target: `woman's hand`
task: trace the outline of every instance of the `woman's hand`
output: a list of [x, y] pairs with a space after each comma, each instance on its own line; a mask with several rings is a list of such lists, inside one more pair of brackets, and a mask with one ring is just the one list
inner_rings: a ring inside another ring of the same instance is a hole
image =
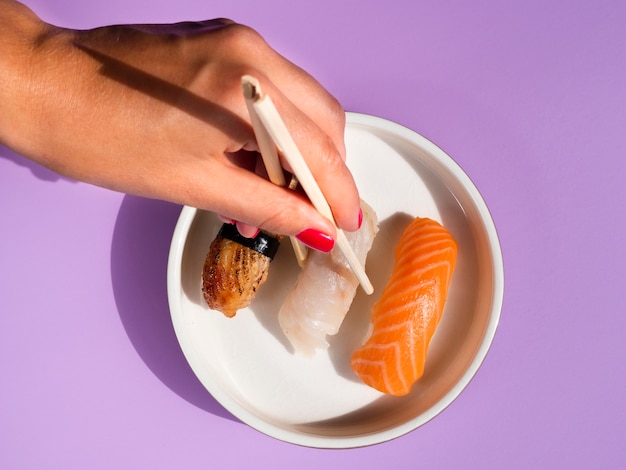
[[[46, 25], [15, 1], [0, 0], [0, 43], [8, 54], [0, 63], [5, 70], [0, 79], [0, 141], [63, 175], [118, 191], [167, 200], [217, 212], [226, 218], [242, 222], [241, 227], [256, 227], [286, 235], [309, 234], [308, 243], [315, 248], [317, 236], [334, 238], [334, 227], [299, 193], [275, 186], [259, 174], [257, 147], [241, 88], [241, 77], [247, 73], [259, 79], [264, 90], [271, 96], [331, 206], [338, 226], [349, 231], [359, 226], [359, 195], [345, 161], [343, 134], [345, 114], [338, 102], [312, 77], [274, 51], [255, 30], [224, 20], [164, 25], [109, 26], [80, 32]], [[16, 27], [3, 28], [8, 20]]]

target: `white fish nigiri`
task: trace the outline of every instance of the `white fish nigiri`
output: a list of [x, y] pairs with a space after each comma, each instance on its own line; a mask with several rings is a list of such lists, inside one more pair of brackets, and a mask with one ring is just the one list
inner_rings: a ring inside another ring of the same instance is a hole
[[[287, 297], [278, 314], [279, 324], [292, 345], [297, 352], [309, 356], [313, 355], [316, 349], [324, 349], [328, 347], [327, 335], [333, 335], [337, 333], [354, 299], [359, 282], [351, 270], [347, 261], [339, 248], [335, 247], [330, 253], [311, 251], [301, 272], [292, 290]], [[361, 201], [363, 220], [360, 230], [345, 233], [360, 263], [364, 265], [367, 254], [371, 248], [378, 229], [378, 220], [374, 211], [366, 202]]]

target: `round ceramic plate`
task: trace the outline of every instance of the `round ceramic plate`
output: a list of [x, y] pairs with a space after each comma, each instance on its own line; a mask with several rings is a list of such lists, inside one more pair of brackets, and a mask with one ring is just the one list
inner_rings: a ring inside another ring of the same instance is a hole
[[[330, 347], [311, 358], [296, 355], [278, 325], [277, 314], [282, 302], [294, 284], [299, 270], [289, 243], [283, 243], [271, 266], [268, 278], [249, 307], [230, 319], [208, 308], [201, 292], [201, 274], [206, 253], [221, 224], [214, 214], [184, 206], [173, 237], [168, 266], [168, 294], [173, 324], [182, 349], [191, 367], [206, 389], [233, 415], [261, 432], [284, 441], [313, 447], [344, 448], [375, 444], [403, 435], [432, 419], [454, 400], [473, 377], [488, 351], [498, 323], [503, 295], [503, 268], [500, 248], [493, 221], [479, 192], [458, 165], [438, 147], [413, 131], [377, 117], [348, 113], [346, 133], [347, 161], [363, 198], [375, 209], [380, 222], [380, 230], [368, 257], [366, 269], [376, 293], [367, 297], [360, 288], [338, 334], [329, 338]], [[368, 329], [370, 308], [384, 286], [393, 267], [393, 250], [401, 233], [411, 219], [417, 216], [433, 218], [443, 224], [458, 241], [459, 254], [442, 320], [431, 343], [423, 376], [405, 397], [386, 396], [363, 384], [350, 368], [350, 355], [361, 343]]]

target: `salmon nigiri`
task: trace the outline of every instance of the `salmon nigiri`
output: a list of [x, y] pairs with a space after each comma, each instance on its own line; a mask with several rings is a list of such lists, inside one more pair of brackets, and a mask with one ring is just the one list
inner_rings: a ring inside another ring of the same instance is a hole
[[351, 367], [366, 384], [384, 393], [400, 396], [408, 394], [412, 386], [423, 374], [428, 347], [441, 318], [450, 282], [456, 262], [457, 244], [449, 232], [435, 220], [418, 217], [411, 222], [402, 234], [395, 251], [395, 264], [389, 280], [380, 297], [371, 308], [371, 334], [365, 343], [355, 351], [351, 359]]

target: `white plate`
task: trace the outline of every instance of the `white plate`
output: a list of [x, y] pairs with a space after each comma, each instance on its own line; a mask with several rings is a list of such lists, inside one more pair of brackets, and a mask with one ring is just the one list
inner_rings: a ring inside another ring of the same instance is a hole
[[[188, 207], [183, 208], [172, 240], [168, 268], [168, 294], [173, 325], [185, 356], [201, 383], [227, 410], [247, 424], [266, 434], [291, 443], [315, 447], [344, 448], [376, 444], [402, 435], [429, 421], [453, 401], [473, 377], [488, 351], [498, 323], [503, 295], [503, 270], [501, 252], [494, 224], [483, 200], [472, 182], [454, 161], [435, 145], [413, 131], [377, 117], [348, 113], [346, 133], [347, 159], [363, 198], [373, 206], [381, 222], [381, 228], [367, 261], [367, 270], [376, 290], [372, 296], [366, 296], [360, 289], [339, 333], [330, 339], [330, 348], [311, 359], [294, 355], [278, 324], [277, 311], [295, 281], [298, 270], [290, 245], [284, 242], [271, 266], [268, 280], [249, 307], [230, 319], [206, 307], [201, 290], [202, 266], [210, 244], [221, 224], [215, 215]], [[384, 285], [392, 268], [392, 250], [409, 219], [416, 216], [429, 217], [439, 221], [451, 231], [459, 245], [459, 257], [442, 320], [431, 344], [424, 375], [406, 397], [385, 396], [363, 384], [350, 369], [349, 360], [352, 352], [360, 343], [369, 325], [369, 308]]]

